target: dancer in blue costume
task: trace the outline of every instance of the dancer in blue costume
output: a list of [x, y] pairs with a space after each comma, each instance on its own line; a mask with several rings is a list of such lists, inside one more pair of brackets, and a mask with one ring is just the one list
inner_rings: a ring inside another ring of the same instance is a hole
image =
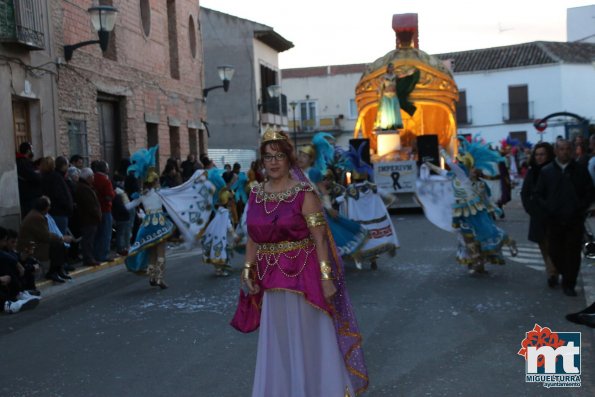
[[173, 234], [174, 226], [163, 210], [163, 203], [156, 190], [159, 186], [159, 175], [155, 170], [155, 154], [158, 147], [156, 146], [148, 150], [142, 149], [131, 157], [132, 164], [128, 171], [134, 171], [136, 177], [144, 182], [144, 190], [142, 195], [125, 205], [128, 210], [143, 204], [145, 216], [136, 236], [135, 241], [129, 251], [129, 255], [126, 261], [126, 266], [129, 271], [140, 273], [147, 272], [151, 286], [158, 286], [164, 290], [168, 285], [164, 282], [165, 262], [165, 241]]
[[396, 251], [400, 246], [395, 228], [387, 209], [397, 198], [390, 194], [383, 194], [373, 182], [373, 168], [361, 159], [361, 150], [367, 146], [361, 145], [357, 151], [351, 146], [349, 151], [343, 154], [348, 160], [351, 175], [351, 183], [347, 187], [345, 193], [339, 198], [341, 215], [359, 223], [368, 231], [369, 237], [358, 253], [354, 257], [356, 267], [361, 270], [363, 261], [370, 261], [372, 271], [377, 269], [376, 259], [382, 254], [387, 253], [391, 256], [396, 256]]
[[181, 185], [168, 189], [159, 189], [159, 176], [155, 169], [155, 157], [158, 146], [148, 149], [142, 149], [134, 153], [131, 157], [132, 164], [129, 168], [128, 172], [134, 172], [136, 177], [144, 183], [142, 196], [136, 198], [126, 205], [127, 210], [142, 205], [144, 209], [145, 216], [126, 260], [126, 266], [129, 271], [148, 274], [150, 286], [158, 286], [163, 289], [168, 287], [164, 281], [165, 263], [165, 242], [172, 235], [174, 228], [174, 221], [184, 240], [184, 245], [188, 250], [196, 241], [196, 237], [204, 230], [212, 209], [212, 195], [215, 190], [214, 186], [206, 179], [206, 174], [203, 170], [199, 170], [189, 179]]
[[479, 144], [475, 145], [463, 143], [460, 149], [459, 163], [454, 163], [443, 149], [441, 153], [450, 168], [449, 173], [430, 163], [425, 163], [426, 166], [443, 176], [448, 177], [451, 182], [455, 200], [452, 204], [452, 226], [459, 235], [459, 248], [457, 254], [457, 259], [460, 263], [468, 266], [470, 274], [485, 273], [485, 263], [501, 264], [505, 263], [501, 250], [504, 244], [509, 246], [513, 257], [517, 252], [515, 241], [510, 239], [507, 233], [496, 225], [490, 213], [492, 207], [491, 202], [487, 199], [485, 182], [480, 179], [482, 172], [491, 172], [493, 166], [497, 167], [497, 162], [493, 163], [490, 159], [491, 153], [487, 152], [488, 148]]
[[341, 256], [356, 254], [366, 240], [367, 236], [367, 231], [356, 222], [339, 215], [338, 211], [333, 208], [328, 192], [327, 185], [324, 176], [327, 170], [327, 164], [331, 161], [334, 154], [334, 149], [327, 139], [332, 138], [332, 135], [325, 133], [318, 133], [313, 137], [312, 144], [300, 148], [298, 155], [298, 164], [304, 174], [318, 190], [324, 208], [328, 216], [329, 227], [337, 246], [338, 251]]

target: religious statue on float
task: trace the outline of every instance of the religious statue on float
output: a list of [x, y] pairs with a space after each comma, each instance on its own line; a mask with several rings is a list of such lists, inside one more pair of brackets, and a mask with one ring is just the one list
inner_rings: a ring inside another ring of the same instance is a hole
[[397, 130], [403, 128], [403, 123], [400, 110], [402, 109], [412, 117], [416, 110], [414, 104], [407, 99], [420, 78], [420, 70], [413, 68], [407, 73], [401, 75], [397, 75], [394, 70], [394, 66], [391, 61], [386, 68], [386, 73], [381, 76], [378, 87], [379, 96], [377, 117], [376, 118], [376, 129], [385, 130]]

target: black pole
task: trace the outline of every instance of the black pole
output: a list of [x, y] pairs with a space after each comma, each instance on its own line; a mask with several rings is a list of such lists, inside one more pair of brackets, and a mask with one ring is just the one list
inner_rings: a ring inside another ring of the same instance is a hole
[[294, 142], [296, 153], [298, 153], [297, 140], [297, 131], [296, 127], [295, 110], [295, 106], [292, 107], [293, 117], [293, 128], [294, 138]]

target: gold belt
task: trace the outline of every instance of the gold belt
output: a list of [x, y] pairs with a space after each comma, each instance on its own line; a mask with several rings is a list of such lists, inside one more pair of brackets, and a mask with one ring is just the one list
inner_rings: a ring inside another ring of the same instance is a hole
[[295, 241], [285, 241], [277, 243], [273, 243], [257, 244], [257, 252], [261, 254], [278, 254], [291, 251], [298, 249], [302, 249], [314, 244], [314, 241], [309, 237], [303, 240]]

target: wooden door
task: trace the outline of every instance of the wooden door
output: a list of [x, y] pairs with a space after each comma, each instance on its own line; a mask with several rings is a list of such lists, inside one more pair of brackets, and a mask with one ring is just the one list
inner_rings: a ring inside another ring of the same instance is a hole
[[12, 101], [13, 117], [14, 135], [15, 149], [15, 153], [19, 147], [22, 142], [31, 142], [31, 136], [29, 116], [29, 107], [28, 102], [24, 101]]

